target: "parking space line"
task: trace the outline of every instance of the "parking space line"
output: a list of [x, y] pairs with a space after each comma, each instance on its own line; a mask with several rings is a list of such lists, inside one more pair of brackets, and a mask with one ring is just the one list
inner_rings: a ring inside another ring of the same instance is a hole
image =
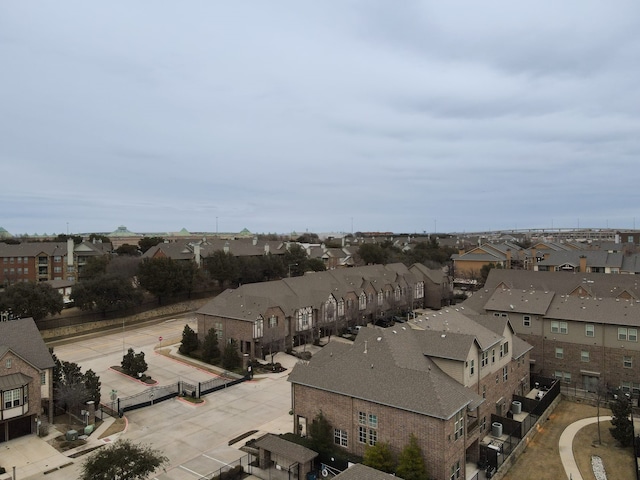
[[179, 465], [179, 469], [180, 468], [186, 471], [195, 475], [200, 478], [204, 477], [205, 475], [199, 473], [186, 467], [182, 465]]
[[224, 462], [213, 457], [209, 456], [205, 454], [202, 454], [202, 456], [214, 461], [223, 464], [221, 465], [230, 466], [228, 463]]

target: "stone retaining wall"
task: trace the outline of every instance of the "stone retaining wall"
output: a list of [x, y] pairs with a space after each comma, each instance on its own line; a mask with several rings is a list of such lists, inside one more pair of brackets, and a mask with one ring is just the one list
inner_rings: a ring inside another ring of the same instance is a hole
[[117, 319], [90, 322], [51, 329], [41, 331], [42, 336], [45, 341], [90, 333], [110, 329], [121, 328], [124, 322], [125, 326], [133, 325], [158, 318], [167, 317], [196, 311], [211, 299], [209, 298], [194, 300], [163, 306], [133, 315]]

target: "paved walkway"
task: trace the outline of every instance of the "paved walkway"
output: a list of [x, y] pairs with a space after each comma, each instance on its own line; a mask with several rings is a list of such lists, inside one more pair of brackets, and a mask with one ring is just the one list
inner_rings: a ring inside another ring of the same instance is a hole
[[[573, 452], [572, 446], [574, 438], [579, 430], [586, 426], [597, 422], [599, 417], [590, 417], [575, 422], [566, 427], [559, 439], [559, 450], [562, 463], [568, 478], [572, 480], [584, 480], [578, 468]], [[609, 421], [613, 418], [610, 416], [599, 416], [600, 421]]]
[[63, 434], [52, 426], [48, 426], [50, 433], [46, 436], [41, 438], [34, 435], [29, 435], [1, 444], [0, 456], [2, 460], [2, 465], [11, 473], [14, 466], [16, 467], [16, 478], [25, 479], [37, 474], [44, 474], [63, 469], [73, 462], [73, 455], [113, 442], [117, 439], [120, 433], [101, 438], [100, 437], [112, 424], [116, 420], [107, 416], [102, 423], [86, 440], [86, 444], [61, 453], [47, 442]]

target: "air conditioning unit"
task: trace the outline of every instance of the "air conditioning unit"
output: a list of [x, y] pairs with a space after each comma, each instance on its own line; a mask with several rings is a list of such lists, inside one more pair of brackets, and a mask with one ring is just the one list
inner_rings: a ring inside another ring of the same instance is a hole
[[74, 441], [78, 439], [78, 432], [75, 430], [68, 430], [65, 435], [65, 439], [68, 441]]

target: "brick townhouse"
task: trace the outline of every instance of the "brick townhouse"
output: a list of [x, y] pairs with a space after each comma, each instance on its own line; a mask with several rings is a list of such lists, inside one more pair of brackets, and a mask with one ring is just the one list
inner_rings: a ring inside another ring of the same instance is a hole
[[598, 387], [621, 388], [637, 397], [640, 393], [640, 344], [637, 339], [640, 326], [640, 285], [636, 275], [619, 275], [603, 273], [580, 273], [492, 270], [483, 289], [477, 292], [463, 304], [467, 308], [499, 318], [508, 318], [518, 335], [534, 347], [531, 355], [532, 371], [549, 377], [553, 376], [563, 381], [566, 386], [592, 391]]
[[32, 318], [0, 322], [0, 443], [37, 431], [37, 423], [45, 413], [48, 417], [48, 422], [53, 423], [53, 379], [52, 374], [54, 362]]
[[428, 307], [439, 308], [450, 299], [450, 284], [444, 272], [430, 271], [426, 267], [415, 265], [409, 268], [402, 264], [388, 264], [319, 272], [277, 281], [248, 284], [224, 292], [196, 312], [198, 324], [198, 337], [202, 341], [211, 328], [215, 329], [221, 342], [225, 343], [231, 340], [237, 341], [241, 352], [248, 354], [251, 358], [262, 357], [272, 350], [281, 350], [294, 345], [311, 341], [319, 335], [333, 334], [349, 326], [364, 325], [382, 317], [399, 314], [417, 308]]
[[308, 362], [296, 364], [289, 377], [292, 387], [293, 431], [305, 436], [312, 421], [321, 412], [333, 427], [335, 444], [356, 455], [363, 455], [366, 447], [381, 442], [387, 442], [397, 456], [408, 443], [412, 434], [416, 436], [424, 457], [429, 479], [459, 479], [471, 472], [480, 456], [480, 445], [489, 433], [492, 414], [506, 415], [513, 394], [522, 394], [529, 390], [528, 353], [531, 347], [516, 337], [508, 321], [497, 322], [487, 317], [469, 317], [460, 309], [448, 308], [439, 312], [424, 312], [412, 322], [417, 328], [404, 324], [385, 329], [369, 327], [360, 330], [353, 344], [330, 342]]

